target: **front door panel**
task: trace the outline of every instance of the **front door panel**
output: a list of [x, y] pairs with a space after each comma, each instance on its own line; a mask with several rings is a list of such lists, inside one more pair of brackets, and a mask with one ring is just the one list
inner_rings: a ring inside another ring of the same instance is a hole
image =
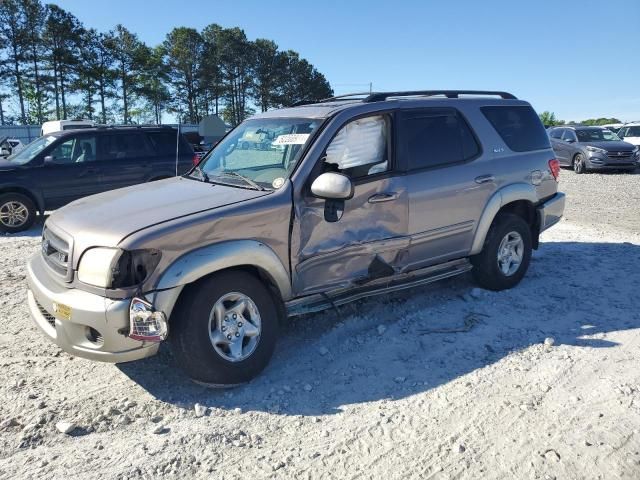
[[[301, 295], [350, 285], [368, 279], [390, 274], [392, 269], [400, 269], [406, 260], [409, 241], [406, 235], [408, 216], [408, 196], [404, 176], [390, 176], [355, 185], [354, 197], [344, 202], [344, 207], [338, 206], [339, 219], [330, 222], [326, 218], [327, 201], [307, 195], [297, 207], [292, 237], [294, 241], [292, 254], [294, 291]], [[391, 195], [388, 199], [382, 195]]]

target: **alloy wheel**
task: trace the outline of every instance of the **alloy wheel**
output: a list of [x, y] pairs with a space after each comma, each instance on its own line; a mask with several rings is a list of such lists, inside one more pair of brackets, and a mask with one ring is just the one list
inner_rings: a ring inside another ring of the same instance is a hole
[[256, 304], [246, 295], [236, 292], [232, 292], [223, 296], [214, 304], [209, 317], [209, 336], [214, 349], [221, 357], [230, 362], [239, 362], [249, 357], [255, 350], [260, 339], [261, 329], [261, 318]]
[[506, 276], [511, 276], [518, 270], [522, 262], [524, 255], [524, 242], [519, 232], [511, 231], [504, 236], [498, 248], [497, 261], [499, 270]]
[[5, 203], [0, 206], [0, 221], [4, 226], [13, 228], [20, 227], [26, 223], [29, 215], [28, 208], [20, 201], [13, 200]]

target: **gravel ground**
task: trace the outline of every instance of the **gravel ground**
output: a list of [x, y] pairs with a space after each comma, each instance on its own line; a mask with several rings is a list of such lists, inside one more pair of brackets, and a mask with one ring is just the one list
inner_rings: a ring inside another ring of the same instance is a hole
[[563, 170], [561, 187], [568, 195], [567, 218], [544, 235], [525, 280], [512, 291], [496, 293], [476, 289], [467, 276], [419, 289], [354, 304], [286, 323], [273, 363], [252, 384], [226, 391], [206, 389], [185, 379], [176, 369], [166, 348], [155, 358], [120, 366], [96, 363], [68, 356], [43, 339], [32, 325], [26, 308], [25, 258], [39, 248], [37, 228], [27, 235], [0, 238], [0, 369], [0, 478], [228, 478], [238, 478], [595, 479], [640, 478], [640, 237], [640, 174], [577, 175]]

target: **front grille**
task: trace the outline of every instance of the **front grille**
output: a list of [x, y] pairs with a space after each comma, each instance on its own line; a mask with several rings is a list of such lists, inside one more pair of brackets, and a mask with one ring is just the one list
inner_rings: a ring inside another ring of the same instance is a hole
[[55, 317], [48, 312], [37, 300], [35, 302], [40, 312], [49, 324], [54, 328], [55, 328]]
[[630, 158], [634, 152], [630, 151], [610, 151], [606, 154], [610, 159], [617, 160], [626, 160]]
[[69, 265], [69, 243], [54, 233], [45, 226], [42, 237], [42, 254], [47, 264], [57, 273], [65, 277], [67, 277]]

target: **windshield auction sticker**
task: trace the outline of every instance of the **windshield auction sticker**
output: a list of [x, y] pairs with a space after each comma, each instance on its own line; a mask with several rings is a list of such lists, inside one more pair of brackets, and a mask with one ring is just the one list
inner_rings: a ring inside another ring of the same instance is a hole
[[292, 145], [297, 144], [302, 145], [306, 142], [310, 134], [287, 134], [285, 135], [279, 135], [272, 143], [272, 145]]

